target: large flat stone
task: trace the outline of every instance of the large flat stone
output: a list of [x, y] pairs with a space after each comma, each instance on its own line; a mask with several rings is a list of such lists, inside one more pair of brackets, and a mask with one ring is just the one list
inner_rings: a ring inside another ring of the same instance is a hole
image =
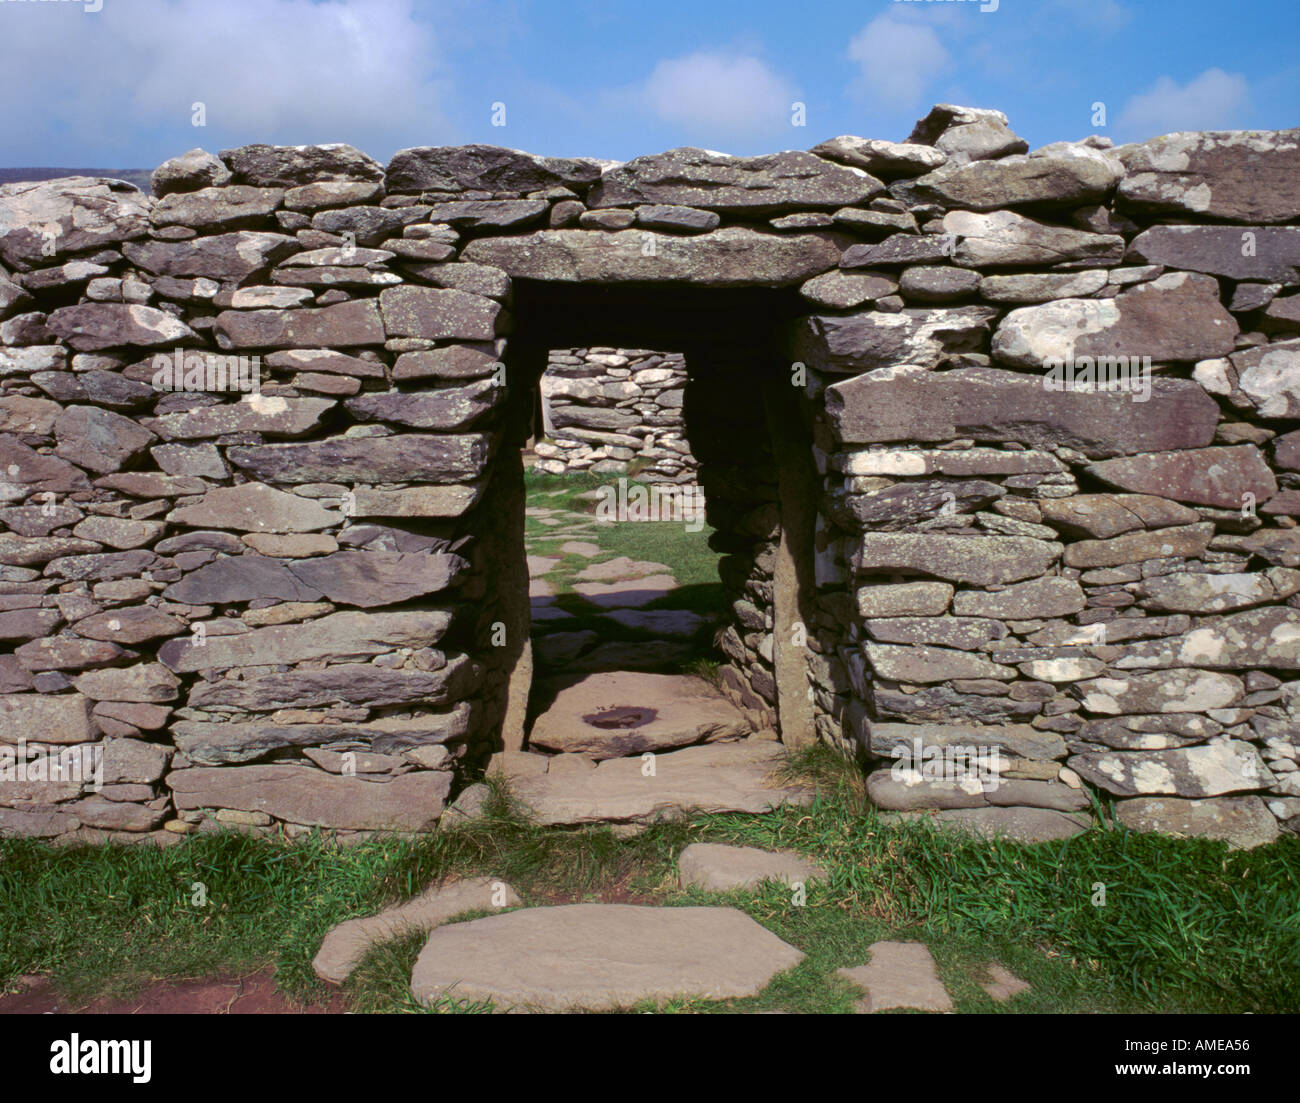
[[697, 677], [619, 672], [590, 676], [559, 692], [551, 705], [536, 720], [529, 737], [530, 745], [553, 751], [585, 753], [597, 761], [744, 736], [751, 729], [743, 714], [717, 690]]
[[195, 504], [179, 507], [168, 514], [167, 521], [199, 528], [222, 528], [244, 533], [268, 532], [277, 533], [314, 532], [341, 523], [344, 517], [339, 511], [327, 509], [314, 500], [276, 489], [261, 483], [247, 483], [234, 487], [220, 487], [210, 490]]
[[467, 564], [466, 559], [451, 553], [408, 553], [360, 550], [337, 552], [331, 555], [303, 560], [289, 565], [288, 570], [307, 586], [323, 594], [331, 601], [367, 608], [398, 603], [442, 591], [453, 585]]
[[449, 771], [414, 771], [383, 782], [333, 774], [310, 767], [291, 765], [255, 765], [230, 767], [194, 767], [171, 772], [165, 779], [178, 809], [222, 808], [250, 812], [262, 812], [289, 823], [335, 829], [417, 832], [432, 828], [441, 814], [452, 780]]
[[1087, 147], [1062, 144], [1052, 150], [946, 166], [910, 182], [904, 190], [909, 200], [938, 203], [950, 208], [985, 211], [1009, 207], [1049, 207], [1072, 206], [1104, 200], [1124, 174], [1119, 160]]
[[[1079, 358], [1125, 358], [1132, 372], [1132, 358], [1149, 357], [1153, 364], [1196, 361], [1228, 355], [1234, 348], [1239, 326], [1220, 301], [1217, 281], [1207, 276], [1176, 271], [1129, 289], [1112, 299], [1063, 299], [1013, 310], [1002, 321], [993, 337], [992, 353], [999, 361], [1021, 367], [1041, 370], [1054, 360], [1075, 365], [1076, 373], [1088, 364]], [[1110, 370], [1095, 365], [1099, 377]]]
[[1300, 216], [1300, 129], [1267, 131], [1212, 131], [1171, 133], [1140, 144], [1119, 147], [1115, 152], [1125, 166], [1128, 174], [1119, 186], [1118, 197], [1124, 202], [1145, 211], [1183, 213], [1236, 222], [1287, 222]]
[[873, 755], [884, 758], [899, 757], [899, 751], [915, 758], [918, 745], [923, 749], [931, 747], [997, 747], [1016, 757], [1045, 760], [1064, 758], [1067, 752], [1065, 741], [1056, 733], [1041, 731], [1026, 724], [1013, 725], [885, 723], [872, 722], [870, 726], [868, 747]]
[[601, 171], [599, 163], [593, 160], [543, 157], [510, 148], [483, 144], [461, 146], [415, 147], [399, 150], [388, 165], [384, 184], [389, 193], [432, 191], [484, 190], [494, 192], [526, 193], [557, 187], [587, 186], [597, 180]]
[[296, 146], [276, 146], [258, 143], [220, 151], [220, 159], [230, 167], [236, 181], [261, 187], [292, 187], [328, 181], [379, 181], [383, 175], [383, 168], [374, 159], [352, 146], [342, 143]]
[[905, 572], [930, 575], [953, 582], [963, 582], [979, 586], [1009, 583], [1043, 575], [1060, 556], [1063, 549], [1061, 544], [1027, 537], [997, 536], [969, 536], [932, 533], [866, 533], [853, 557], [854, 568], [864, 573], [886, 573]]
[[588, 205], [594, 208], [656, 204], [681, 205], [719, 211], [742, 212], [749, 215], [772, 215], [794, 210], [829, 209], [859, 204], [884, 190], [881, 183], [863, 171], [846, 168], [802, 151], [789, 151], [752, 157], [737, 157], [685, 146], [663, 153], [636, 158], [604, 173], [588, 195]]
[[644, 775], [642, 758], [612, 759], [599, 763], [593, 771], [511, 777], [514, 793], [531, 812], [535, 821], [543, 825], [609, 822], [649, 822], [680, 817], [691, 813], [764, 812], [784, 804], [804, 804], [813, 798], [811, 789], [779, 781], [774, 775], [785, 761], [785, 752], [777, 743], [749, 741], [685, 748], [656, 756], [654, 775]]
[[169, 313], [140, 304], [106, 303], [83, 303], [83, 304], [58, 308], [50, 314], [46, 323], [50, 330], [78, 351], [90, 351], [116, 346], [160, 347], [196, 340], [197, 336], [189, 326]]
[[224, 349], [254, 348], [285, 349], [309, 346], [347, 347], [383, 345], [385, 332], [378, 305], [372, 300], [354, 300], [320, 308], [223, 311], [217, 315], [215, 333], [218, 346]]
[[1000, 210], [989, 213], [950, 211], [943, 219], [943, 230], [951, 243], [951, 258], [960, 266], [974, 268], [1015, 267], [1059, 264], [1069, 262], [1117, 263], [1124, 255], [1124, 239], [1118, 235], [1098, 234], [1039, 222], [1009, 210]]
[[989, 324], [997, 315], [995, 308], [976, 307], [929, 310], [907, 310], [895, 314], [868, 312], [845, 315], [812, 315], [800, 321], [796, 330], [794, 354], [799, 360], [821, 371], [848, 373], [905, 364], [912, 368], [936, 368], [948, 354], [975, 350], [987, 336]]
[[1116, 812], [1119, 822], [1133, 831], [1226, 840], [1230, 849], [1250, 849], [1273, 841], [1280, 835], [1277, 820], [1260, 796], [1184, 799], [1172, 797], [1140, 797], [1118, 802]]
[[133, 186], [120, 181], [91, 177], [76, 176], [47, 181], [0, 184], [0, 261], [19, 270], [52, 263], [60, 256], [113, 246], [130, 239], [142, 237], [148, 230], [149, 198]]
[[709, 287], [784, 286], [800, 283], [838, 266], [841, 252], [852, 239], [841, 233], [826, 231], [796, 234], [766, 233], [739, 226], [688, 236], [641, 231], [544, 230], [525, 237], [487, 237], [470, 242], [462, 252], [463, 259], [497, 267], [512, 277], [574, 283], [673, 282]]
[[1104, 677], [1079, 683], [1078, 691], [1085, 708], [1091, 712], [1108, 715], [1139, 714], [1158, 712], [1202, 712], [1238, 705], [1245, 695], [1244, 685], [1238, 677], [1221, 673], [1195, 670], [1175, 670], [1166, 672], [1124, 677]]
[[1153, 451], [1149, 454], [1110, 459], [1093, 464], [1087, 469], [1089, 474], [1119, 489], [1199, 505], [1228, 509], [1240, 509], [1247, 503], [1246, 494], [1252, 495], [1255, 503], [1263, 504], [1277, 492], [1277, 481], [1258, 448], [1252, 444], [1174, 451]]
[[224, 281], [242, 281], [255, 271], [267, 268], [299, 248], [297, 239], [283, 234], [239, 230], [233, 233], [199, 237], [188, 241], [173, 242], [149, 240], [125, 243], [123, 250], [129, 260], [154, 275], [181, 278], [202, 278]]
[[51, 695], [47, 694], [19, 693], [0, 695], [0, 742], [11, 743], [27, 740], [61, 744], [89, 743], [98, 736], [99, 729], [90, 712], [90, 701], [80, 693]]
[[324, 659], [339, 660], [363, 658], [401, 647], [424, 648], [438, 642], [451, 622], [450, 614], [438, 610], [379, 613], [344, 612], [333, 614], [304, 624], [272, 626], [237, 635], [207, 637], [204, 641], [171, 639], [159, 649], [159, 660], [176, 673], [241, 666], [259, 666]]
[[923, 817], [934, 826], [986, 839], [999, 837], [1028, 844], [1071, 838], [1086, 831], [1091, 821], [1088, 816], [1043, 808], [990, 806], [981, 808], [946, 809], [931, 813], [903, 813], [899, 815], [909, 818]]
[[966, 437], [982, 441], [1014, 441], [1034, 446], [1067, 445], [1096, 458], [1170, 449], [1199, 448], [1211, 443], [1220, 414], [1218, 404], [1197, 383], [1155, 377], [1149, 402], [1135, 402], [1123, 392], [1050, 391], [1043, 386], [1043, 378], [998, 369], [965, 368], [945, 373], [882, 368], [828, 387], [825, 402], [831, 426], [840, 442], [855, 444], [895, 441], [945, 441]]
[[1272, 782], [1272, 776], [1254, 747], [1242, 741], [1227, 741], [1163, 751], [1093, 752], [1071, 756], [1067, 764], [1084, 779], [1109, 792], [1124, 796], [1143, 795], [1167, 795], [1191, 798], [1200, 798], [1267, 788]]
[[[1226, 227], [1185, 225], [1181, 226], [1154, 226], [1138, 235], [1130, 244], [1126, 259], [1240, 280], [1255, 280], [1267, 283], [1300, 283], [1297, 268], [1300, 264], [1300, 227]], [[1254, 248], [1249, 250], [1243, 248], [1243, 235], [1248, 232], [1254, 235]]]
[[463, 699], [473, 687], [477, 676], [476, 668], [465, 656], [455, 656], [439, 671], [391, 670], [364, 663], [337, 663], [320, 670], [298, 669], [275, 673], [249, 673], [243, 677], [198, 682], [191, 691], [188, 702], [193, 709], [226, 707], [252, 711], [270, 711], [289, 708], [307, 708], [340, 702], [368, 707], [378, 707], [417, 702], [439, 704]]
[[431, 934], [413, 969], [411, 991], [424, 1004], [445, 995], [457, 1000], [491, 1001], [499, 1007], [549, 1011], [612, 1010], [650, 1001], [661, 1003], [680, 997], [720, 1000], [758, 995], [777, 974], [798, 964], [804, 956], [737, 909], [700, 907], [668, 908], [612, 904], [572, 904], [520, 910], [437, 928]]
[[194, 721], [178, 721], [171, 726], [171, 733], [178, 749], [199, 765], [216, 766], [251, 762], [287, 748], [310, 747], [341, 740], [362, 741], [378, 754], [392, 749], [458, 741], [465, 735], [470, 709], [465, 706], [444, 713], [418, 717], [382, 717], [373, 721], [352, 723], [277, 723], [272, 720], [217, 723]]
[[264, 481], [291, 484], [326, 481], [364, 482], [378, 484], [410, 481], [446, 484], [476, 479], [485, 469], [494, 439], [486, 434], [436, 434], [406, 433], [398, 436], [370, 438], [337, 437], [308, 443], [231, 447], [226, 454], [230, 462]]

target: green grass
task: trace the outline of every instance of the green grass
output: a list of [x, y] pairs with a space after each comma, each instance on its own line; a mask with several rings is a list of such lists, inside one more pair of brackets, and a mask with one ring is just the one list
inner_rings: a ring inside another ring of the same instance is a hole
[[[1027, 846], [936, 832], [924, 824], [888, 825], [864, 805], [860, 776], [828, 750], [816, 749], [792, 765], [821, 786], [817, 805], [756, 816], [715, 816], [653, 826], [633, 838], [618, 838], [608, 828], [540, 829], [519, 818], [502, 790], [490, 801], [488, 818], [418, 840], [378, 839], [343, 847], [318, 834], [293, 843], [229, 834], [192, 836], [176, 847], [55, 848], [35, 840], [0, 839], [0, 986], [26, 973], [50, 973], [59, 991], [73, 997], [128, 994], [153, 978], [189, 979], [274, 966], [279, 987], [294, 1000], [320, 1001], [328, 991], [310, 971], [310, 961], [330, 925], [408, 898], [439, 877], [485, 873], [510, 881], [528, 905], [599, 899], [683, 905], [707, 902], [737, 905], [809, 956], [753, 1000], [671, 1003], [664, 1012], [851, 1011], [855, 996], [834, 970], [866, 962], [870, 943], [885, 938], [925, 941], [960, 1012], [1037, 1011], [1295, 1012], [1300, 1009], [1300, 838], [1288, 836], [1261, 850], [1230, 853], [1223, 843], [1094, 830], [1071, 840]], [[808, 886], [805, 906], [796, 906], [783, 886], [718, 896], [677, 888], [673, 863], [683, 845], [701, 839], [802, 851], [825, 865], [830, 880]], [[344, 989], [357, 1010], [416, 1011], [405, 984], [422, 940], [413, 935], [373, 950]], [[1000, 1007], [975, 983], [984, 964], [995, 959], [1032, 984], [1033, 990]], [[432, 1011], [462, 1013], [489, 1009], [446, 999]], [[1095, 881], [1107, 885], [1106, 907], [1091, 904]], [[206, 885], [207, 906], [190, 903], [193, 883]]]

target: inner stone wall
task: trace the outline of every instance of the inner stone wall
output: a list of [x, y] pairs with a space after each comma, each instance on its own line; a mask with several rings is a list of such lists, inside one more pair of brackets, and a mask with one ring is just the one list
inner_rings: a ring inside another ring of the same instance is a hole
[[548, 474], [588, 471], [599, 474], [621, 474], [633, 469], [638, 480], [649, 483], [693, 483], [698, 466], [685, 436], [682, 407], [687, 377], [683, 353], [601, 347], [553, 350], [540, 383], [542, 439], [534, 445], [535, 469]]
[[[104, 783], [0, 780], [0, 830], [51, 837], [140, 837], [234, 824], [252, 830], [420, 831], [436, 824], [460, 763], [483, 761], [511, 730], [510, 673], [526, 660], [511, 516], [523, 506], [515, 429], [506, 430], [517, 285], [797, 289], [807, 307], [769, 357], [687, 348], [684, 406], [737, 619], [723, 640], [729, 691], [763, 723], [781, 720], [773, 673], [791, 653], [806, 662], [817, 733], [882, 765], [917, 747], [999, 747], [1004, 761], [996, 787], [876, 768], [868, 786], [878, 805], [1044, 836], [1082, 830], [1092, 795], [1115, 799], [1124, 824], [1259, 843], [1300, 824], [1296, 723], [1300, 628], [1300, 458], [1300, 132], [1180, 134], [1114, 150], [1096, 139], [1029, 152], [998, 113], [939, 106], [901, 144], [841, 137], [804, 152], [738, 159], [687, 148], [611, 166], [481, 146], [405, 149], [385, 168], [349, 146], [194, 151], [159, 168], [151, 197], [118, 182], [84, 178], [0, 186], [0, 639], [0, 747], [103, 749]], [[773, 557], [782, 533], [778, 467], [763, 463], [772, 406], [796, 407], [821, 478], [808, 622], [776, 631]], [[788, 399], [756, 397], [775, 360], [788, 365]], [[1115, 390], [1091, 385], [1099, 357]], [[727, 435], [752, 451], [740, 464]]]

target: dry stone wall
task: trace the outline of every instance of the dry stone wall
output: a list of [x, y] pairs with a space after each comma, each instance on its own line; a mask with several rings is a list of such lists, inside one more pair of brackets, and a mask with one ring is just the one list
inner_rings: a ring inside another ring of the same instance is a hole
[[[841, 136], [808, 151], [739, 159], [687, 148], [612, 166], [483, 146], [404, 149], [386, 168], [348, 145], [191, 151], [159, 168], [151, 197], [119, 182], [86, 178], [0, 186], [0, 662], [0, 767], [21, 751], [50, 767], [67, 748], [97, 749], [100, 779], [0, 780], [0, 831], [64, 838], [139, 837], [235, 824], [251, 830], [423, 831], [436, 823], [460, 765], [500, 746], [511, 657], [496, 629], [514, 623], [503, 554], [520, 494], [515, 404], [532, 385], [511, 358], [514, 309], [540, 285], [779, 290], [803, 304], [776, 359], [789, 366], [782, 404], [797, 406], [821, 483], [812, 564], [808, 622], [774, 632], [774, 555], [783, 531], [779, 465], [764, 466], [773, 400], [764, 407], [744, 356], [697, 355], [684, 410], [736, 614], [722, 645], [736, 676], [729, 688], [762, 718], [782, 710], [770, 673], [791, 650], [806, 660], [818, 734], [870, 758], [872, 798], [900, 815], [927, 808], [975, 827], [1066, 834], [1082, 829], [1093, 796], [1115, 799], [1121, 823], [1256, 844], [1300, 825], [1296, 724], [1300, 693], [1300, 131], [1181, 133], [1117, 149], [1096, 138], [1029, 151], [999, 113], [940, 105], [901, 144]], [[993, 784], [926, 765], [994, 748], [1001, 754]]]
[[587, 470], [597, 474], [620, 474], [633, 470], [640, 482], [692, 484], [698, 467], [685, 434], [683, 408], [687, 374], [683, 353], [605, 347], [553, 350], [540, 384], [543, 439], [534, 444], [535, 469], [551, 475]]

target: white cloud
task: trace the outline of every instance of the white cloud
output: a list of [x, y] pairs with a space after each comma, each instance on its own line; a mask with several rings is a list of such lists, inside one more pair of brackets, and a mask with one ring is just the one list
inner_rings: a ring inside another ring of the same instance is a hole
[[859, 64], [861, 89], [872, 99], [888, 107], [909, 107], [922, 100], [934, 79], [942, 73], [951, 60], [933, 27], [884, 14], [874, 19], [851, 39], [848, 52], [850, 59]]
[[716, 135], [721, 138], [769, 133], [790, 125], [792, 103], [798, 98], [795, 88], [756, 57], [699, 51], [683, 58], [660, 60], [638, 92], [644, 103], [657, 118], [692, 133]]
[[[72, 4], [4, 4], [0, 63], [11, 86], [21, 89], [23, 103], [41, 105], [39, 111], [7, 111], [0, 118], [0, 146], [30, 164], [33, 149], [64, 157], [77, 150], [95, 151], [101, 158], [114, 148], [138, 147], [142, 130], [184, 148], [259, 141], [297, 144], [345, 140], [381, 158], [413, 133], [432, 144], [447, 127], [439, 104], [444, 99], [437, 45], [427, 25], [415, 19], [413, 0], [219, 0], [178, 0], [168, 4], [110, 0], [93, 15]], [[205, 103], [207, 128], [189, 126], [192, 103]]]
[[1150, 89], [1132, 97], [1123, 108], [1116, 125], [1124, 136], [1142, 139], [1180, 130], [1229, 129], [1238, 126], [1250, 103], [1249, 85], [1244, 77], [1213, 67], [1181, 86], [1168, 76], [1161, 76]]

